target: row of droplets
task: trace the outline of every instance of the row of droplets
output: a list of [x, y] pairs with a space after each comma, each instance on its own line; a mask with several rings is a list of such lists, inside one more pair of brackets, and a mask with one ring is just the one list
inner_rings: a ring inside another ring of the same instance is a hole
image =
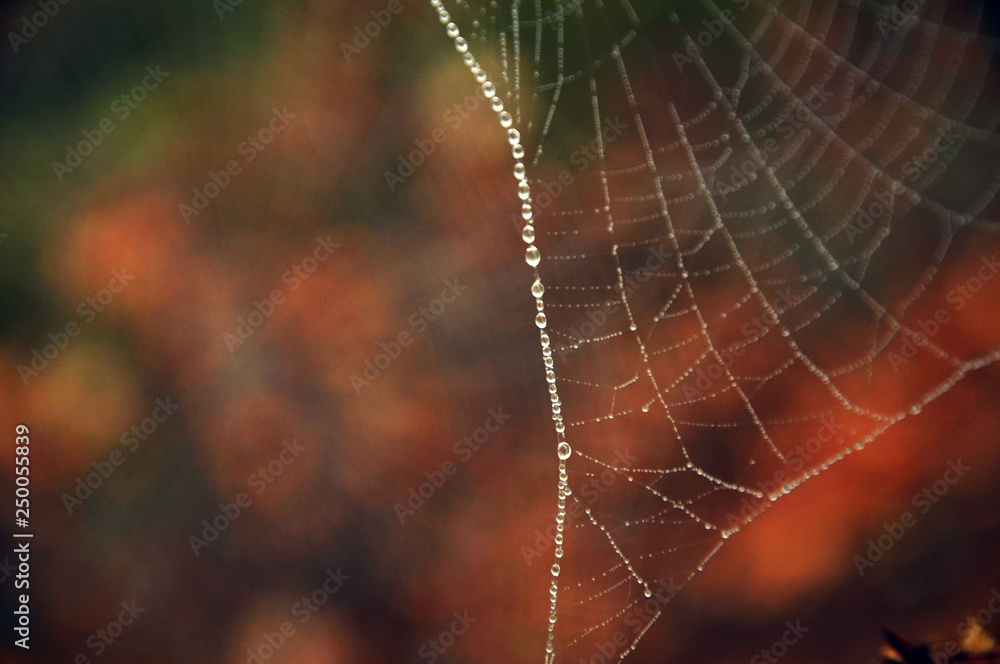
[[554, 657], [554, 631], [557, 618], [558, 579], [561, 570], [557, 560], [563, 557], [563, 534], [566, 517], [566, 499], [571, 493], [565, 461], [572, 455], [572, 449], [565, 439], [565, 427], [556, 382], [550, 337], [547, 332], [547, 321], [543, 298], [545, 291], [538, 269], [542, 256], [535, 243], [535, 234], [530, 183], [527, 179], [524, 162], [525, 150], [521, 142], [520, 132], [513, 126], [513, 117], [504, 108], [503, 100], [497, 94], [496, 88], [470, 52], [468, 44], [440, 0], [430, 0], [432, 7], [437, 11], [439, 20], [445, 27], [448, 37], [454, 40], [454, 46], [473, 75], [506, 132], [514, 161], [513, 174], [517, 182], [518, 197], [522, 202], [521, 213], [525, 224], [522, 230], [522, 239], [526, 244], [525, 261], [534, 271], [534, 280], [530, 290], [538, 310], [534, 321], [540, 332], [540, 340], [553, 418], [557, 435], [557, 453], [559, 460], [559, 471], [556, 534], [554, 540], [556, 561], [551, 567], [550, 604], [545, 662], [550, 664]]

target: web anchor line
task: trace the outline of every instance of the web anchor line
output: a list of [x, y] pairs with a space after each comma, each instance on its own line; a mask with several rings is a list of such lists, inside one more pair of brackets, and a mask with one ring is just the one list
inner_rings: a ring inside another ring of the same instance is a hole
[[[517, 194], [522, 203], [522, 217], [525, 223], [522, 229], [522, 239], [526, 244], [525, 261], [534, 271], [534, 280], [530, 290], [536, 305], [535, 323], [538, 329], [543, 362], [551, 400], [551, 408], [556, 431], [559, 478], [557, 488], [557, 534], [555, 538], [555, 561], [551, 567], [550, 604], [545, 662], [551, 664], [554, 660], [555, 625], [557, 621], [558, 580], [561, 570], [558, 560], [563, 556], [563, 534], [566, 517], [566, 500], [570, 493], [566, 463], [573, 451], [565, 438], [565, 424], [561, 409], [562, 404], [558, 393], [550, 336], [546, 333], [547, 321], [544, 298], [545, 288], [538, 269], [542, 256], [535, 242], [531, 189], [524, 162], [525, 150], [522, 144], [519, 130], [513, 127], [513, 117], [504, 108], [503, 100], [497, 94], [496, 87], [478, 63], [441, 0], [429, 0], [448, 36], [453, 39], [455, 48], [481, 88], [483, 95], [490, 100], [491, 109], [496, 113], [500, 126], [505, 129], [514, 162], [512, 172], [517, 185]], [[541, 24], [536, 26], [536, 61], [541, 49]], [[515, 30], [515, 57], [520, 52]], [[515, 84], [518, 80], [519, 69], [515, 60]], [[517, 26], [517, 3], [512, 11]], [[536, 6], [540, 7], [540, 0], [536, 0]], [[520, 115], [520, 103], [517, 108]]]

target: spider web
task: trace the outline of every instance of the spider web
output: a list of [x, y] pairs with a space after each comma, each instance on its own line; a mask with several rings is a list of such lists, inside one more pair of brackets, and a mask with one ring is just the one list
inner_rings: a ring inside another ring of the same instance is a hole
[[969, 372], [998, 360], [998, 338], [963, 341], [947, 323], [959, 308], [955, 285], [981, 288], [994, 266], [1000, 111], [988, 18], [978, 3], [930, 0], [888, 3], [821, 0], [770, 3], [757, 0], [520, 2], [446, 5], [430, 0], [448, 34], [493, 105], [511, 145], [527, 262], [535, 270], [534, 298], [559, 456], [557, 529], [545, 661], [624, 660], [660, 616], [673, 594], [697, 574], [729, 538], [788, 492], [944, 394]]

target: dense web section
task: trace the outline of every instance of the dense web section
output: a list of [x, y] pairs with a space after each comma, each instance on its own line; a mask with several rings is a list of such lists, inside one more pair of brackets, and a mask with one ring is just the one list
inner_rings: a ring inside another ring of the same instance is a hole
[[1000, 113], [990, 20], [981, 4], [954, 0], [764, 2], [760, 0], [443, 2], [431, 0], [456, 47], [492, 102], [511, 145], [527, 264], [535, 269], [534, 297], [557, 440], [559, 509], [545, 660], [620, 660], [632, 653], [677, 591], [697, 574], [729, 538], [787, 493], [945, 393], [969, 372], [998, 360], [999, 332], [968, 339], [951, 322], [964, 309], [991, 307], [986, 284], [997, 271], [996, 194], [1000, 188]]

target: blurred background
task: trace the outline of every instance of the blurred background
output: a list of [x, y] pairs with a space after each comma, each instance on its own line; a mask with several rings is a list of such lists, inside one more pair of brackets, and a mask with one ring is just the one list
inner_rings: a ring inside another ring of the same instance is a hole
[[[14, 578], [0, 572], [1, 660], [12, 662], [300, 662], [517, 662], [542, 661], [551, 550], [528, 561], [523, 551], [552, 520], [556, 459], [522, 241], [510, 218], [518, 209], [505, 138], [428, 4], [413, 0], [385, 3], [180, 1], [167, 4], [96, 0], [50, 4], [54, 13], [32, 31], [40, 2], [5, 3], [0, 68], [0, 422], [10, 444], [0, 459], [5, 478], [14, 476], [13, 431], [22, 422], [31, 429], [31, 651], [13, 647]], [[783, 500], [732, 541], [671, 606], [634, 656], [644, 662], [746, 662], [781, 638], [789, 620], [810, 630], [787, 656], [790, 662], [874, 662], [885, 625], [913, 638], [954, 638], [956, 623], [986, 606], [1000, 582], [998, 369], [973, 373], [931, 406]], [[959, 457], [973, 468], [863, 577], [852, 561]], [[953, 334], [978, 338], [997, 327], [994, 312], [962, 323]], [[14, 511], [5, 508], [1, 523], [13, 551]], [[119, 630], [124, 604], [143, 611]], [[381, 29], [367, 40], [359, 29], [375, 18]]]

